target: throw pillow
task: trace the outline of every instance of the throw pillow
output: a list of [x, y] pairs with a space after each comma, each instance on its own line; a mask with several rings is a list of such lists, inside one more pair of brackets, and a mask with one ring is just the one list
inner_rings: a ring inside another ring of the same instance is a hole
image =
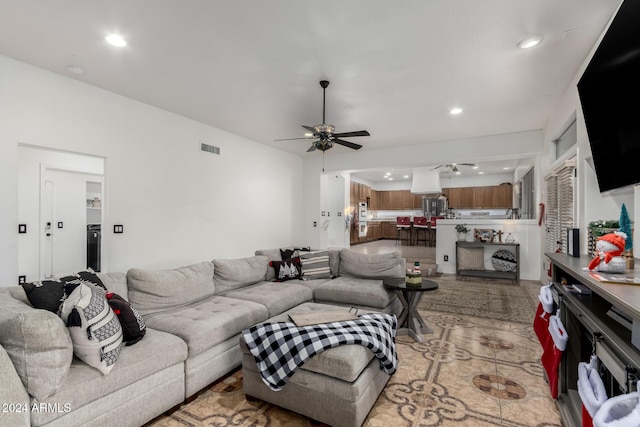
[[458, 269], [463, 270], [485, 270], [484, 263], [484, 248], [458, 248], [457, 257]]
[[88, 365], [97, 369], [106, 376], [114, 366], [119, 356], [122, 342], [122, 329], [118, 319], [110, 307], [103, 291], [97, 287], [81, 283], [66, 297], [61, 310], [61, 318], [67, 325], [73, 346], [74, 354]]
[[299, 257], [299, 253], [297, 249], [292, 249], [286, 248], [288, 249], [280, 249], [281, 258], [282, 260], [286, 260], [294, 258]]
[[[38, 281], [21, 284], [30, 303], [34, 308], [47, 310], [56, 314], [58, 313], [61, 304], [64, 296], [65, 277], [61, 279], [57, 279]], [[70, 277], [70, 279], [74, 279], [76, 277]]]
[[313, 252], [302, 254], [300, 257], [302, 269], [302, 280], [327, 279], [331, 279], [331, 275], [328, 251], [320, 251], [318, 252]]
[[498, 249], [492, 256], [492, 263], [495, 270], [499, 271], [508, 272], [512, 272], [516, 270], [517, 264], [516, 254], [506, 249]]
[[127, 346], [135, 344], [143, 338], [146, 332], [146, 326], [142, 317], [136, 308], [129, 304], [126, 300], [117, 294], [113, 293], [106, 293], [105, 295], [108, 301], [109, 305], [117, 316], [123, 331], [123, 340]]
[[302, 275], [300, 258], [292, 258], [290, 259], [286, 259], [282, 261], [271, 261], [270, 264], [275, 270], [275, 280], [278, 282], [282, 282], [295, 279], [300, 279]]
[[33, 307], [50, 311], [57, 314], [65, 296], [64, 289], [66, 285], [71, 283], [77, 285], [81, 283], [86, 283], [107, 289], [92, 269], [85, 270], [71, 275], [56, 279], [46, 280], [22, 284], [28, 299]]

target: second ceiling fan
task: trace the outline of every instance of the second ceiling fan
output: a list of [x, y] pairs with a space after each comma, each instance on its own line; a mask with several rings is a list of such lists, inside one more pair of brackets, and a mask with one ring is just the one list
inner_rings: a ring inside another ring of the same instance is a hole
[[301, 126], [312, 134], [303, 138], [298, 138], [278, 139], [274, 141], [297, 140], [303, 140], [316, 139], [309, 148], [307, 152], [318, 150], [325, 151], [333, 147], [334, 143], [357, 150], [363, 147], [362, 145], [343, 140], [344, 137], [353, 137], [370, 136], [369, 132], [364, 130], [340, 133], [335, 133], [335, 126], [325, 123], [325, 109], [326, 105], [325, 92], [330, 82], [326, 80], [321, 80], [320, 85], [323, 89], [323, 112], [322, 123], [314, 126], [309, 126], [303, 125]]

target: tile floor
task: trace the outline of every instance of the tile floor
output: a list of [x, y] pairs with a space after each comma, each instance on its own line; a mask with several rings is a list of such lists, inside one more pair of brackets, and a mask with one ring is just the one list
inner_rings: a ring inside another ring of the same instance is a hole
[[[420, 313], [434, 333], [425, 336], [425, 343], [417, 343], [407, 336], [397, 337], [397, 349], [400, 362], [398, 370], [392, 377], [364, 423], [365, 427], [405, 426], [410, 427], [483, 427], [496, 426], [519, 427], [562, 427], [556, 402], [551, 398], [540, 361], [542, 351], [531, 324], [422, 309]], [[242, 391], [242, 372], [236, 371], [204, 392], [194, 401], [169, 415], [164, 415], [148, 424], [155, 427], [200, 426], [296, 426], [319, 427], [324, 425], [294, 413], [263, 402], [247, 402]], [[407, 258], [415, 257], [426, 263], [433, 259], [435, 248], [396, 246], [393, 240], [354, 245], [353, 250], [371, 254], [397, 251]], [[537, 296], [539, 284], [533, 282], [521, 285], [533, 296]]]

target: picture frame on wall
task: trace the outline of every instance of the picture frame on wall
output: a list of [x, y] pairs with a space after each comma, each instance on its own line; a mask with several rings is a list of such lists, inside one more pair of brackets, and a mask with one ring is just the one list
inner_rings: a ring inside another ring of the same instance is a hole
[[494, 234], [494, 230], [492, 229], [474, 229], [474, 240], [478, 242], [493, 242]]

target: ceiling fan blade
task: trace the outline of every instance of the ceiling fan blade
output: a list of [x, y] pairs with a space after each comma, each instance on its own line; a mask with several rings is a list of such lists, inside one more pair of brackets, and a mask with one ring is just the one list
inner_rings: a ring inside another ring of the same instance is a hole
[[334, 138], [333, 141], [335, 143], [350, 148], [357, 150], [363, 147], [361, 146], [363, 145], [353, 143], [348, 141], [345, 141], [340, 139]]
[[473, 167], [477, 165], [476, 164], [470, 163], [458, 163], [455, 165], [471, 166]]
[[336, 133], [332, 135], [337, 138], [348, 137], [371, 136], [369, 132], [365, 130], [360, 130], [362, 131], [357, 131], [341, 133]]
[[433, 170], [435, 170], [445, 166], [448, 166], [446, 165], [443, 164], [439, 165], [433, 168]]
[[311, 127], [312, 126], [301, 125], [303, 128], [307, 130], [313, 134], [317, 133], [316, 132], [315, 128]]
[[317, 149], [315, 143], [312, 143], [312, 144], [307, 151], [307, 152], [311, 152], [316, 150]]
[[274, 141], [282, 141], [299, 140], [306, 140], [313, 139], [313, 137], [300, 137], [298, 138], [279, 139], [274, 139]]

